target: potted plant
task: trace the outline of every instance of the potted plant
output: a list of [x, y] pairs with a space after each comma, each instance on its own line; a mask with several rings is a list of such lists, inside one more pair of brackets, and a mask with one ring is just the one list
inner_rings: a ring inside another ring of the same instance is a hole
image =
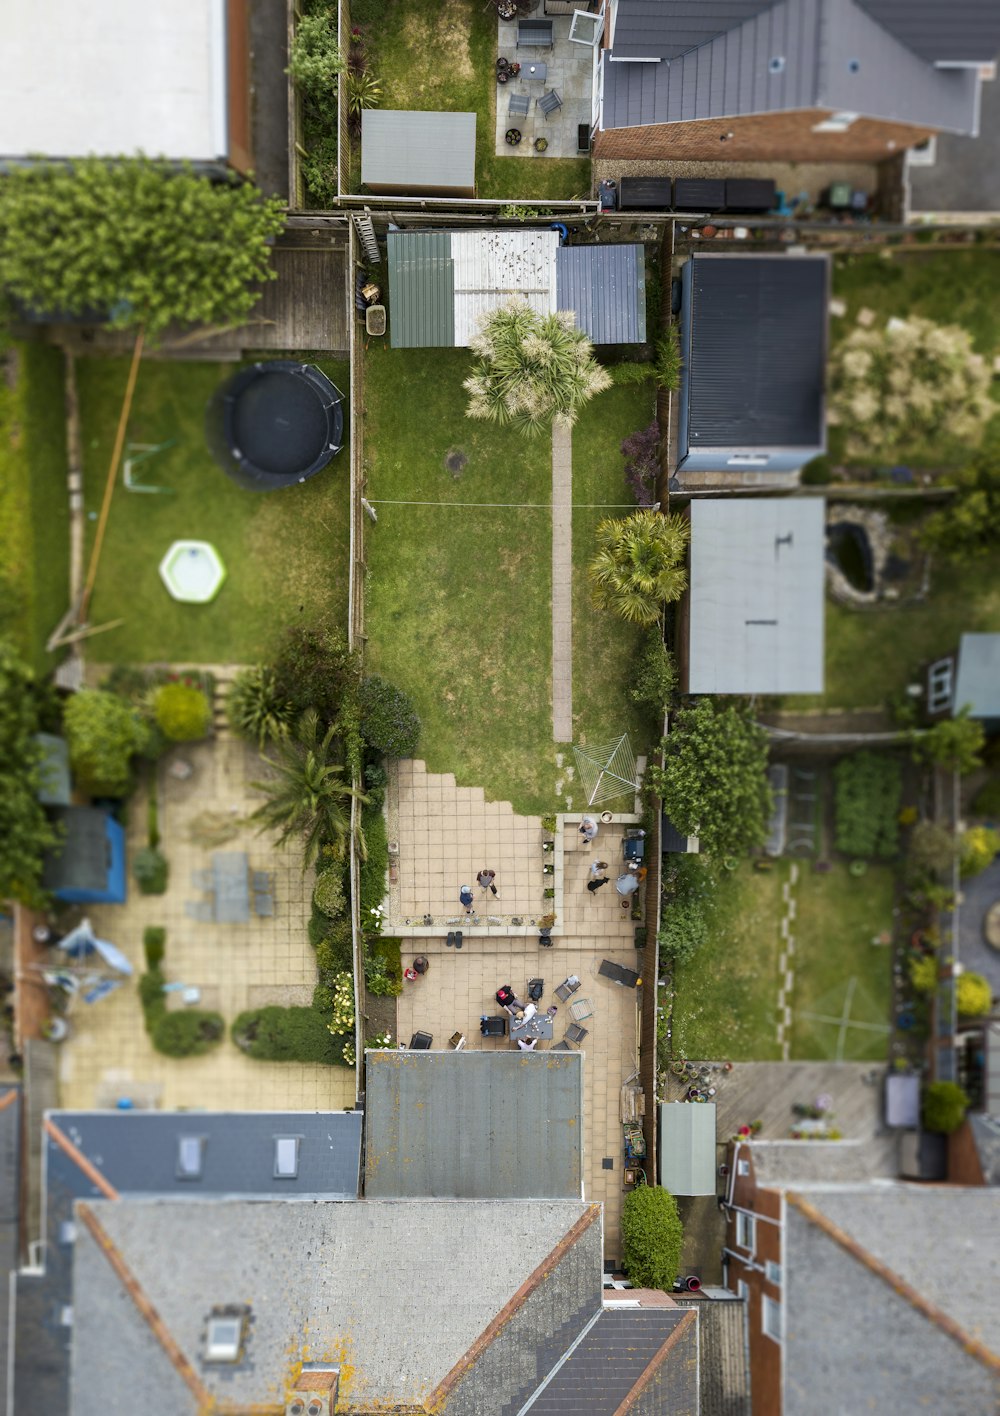
[[505, 140], [508, 145], [515, 146], [521, 142], [522, 135], [520, 130], [512, 127], [507, 130], [505, 136]]
[[536, 153], [544, 153], [548, 146], [548, 140], [544, 137], [540, 137], [534, 140], [534, 149]]

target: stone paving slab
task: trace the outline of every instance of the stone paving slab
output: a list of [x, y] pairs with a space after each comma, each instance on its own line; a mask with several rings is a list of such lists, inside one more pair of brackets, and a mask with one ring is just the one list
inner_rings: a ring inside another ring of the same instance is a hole
[[[504, 85], [497, 85], [493, 74], [483, 75], [483, 82], [494, 85], [496, 94], [495, 155], [529, 157], [538, 160], [555, 157], [574, 158], [578, 157], [578, 124], [591, 124], [593, 108], [594, 52], [590, 46], [568, 41], [572, 16], [549, 17], [553, 25], [553, 47], [516, 49], [517, 21], [498, 21], [498, 55], [521, 64], [523, 73], [528, 64], [539, 61], [547, 65], [544, 81], [529, 81], [520, 75]], [[547, 119], [536, 102], [549, 90], [556, 90], [564, 105]], [[531, 104], [527, 117], [508, 115], [509, 99], [512, 94], [529, 97]], [[522, 142], [514, 148], [506, 143], [505, 134], [513, 126], [522, 133]], [[534, 152], [534, 140], [542, 137], [548, 141], [548, 148], [542, 155]], [[539, 12], [533, 18], [543, 18]]]

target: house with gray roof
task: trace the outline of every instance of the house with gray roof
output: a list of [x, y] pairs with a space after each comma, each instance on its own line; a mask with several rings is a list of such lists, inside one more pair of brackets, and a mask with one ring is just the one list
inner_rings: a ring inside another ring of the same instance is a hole
[[995, 60], [1000, 49], [1000, 8], [986, 0], [963, 0], [945, 7], [936, 0], [613, 0], [598, 69], [597, 129], [593, 139], [594, 157], [686, 160], [881, 161], [939, 132], [976, 134], [983, 66]]

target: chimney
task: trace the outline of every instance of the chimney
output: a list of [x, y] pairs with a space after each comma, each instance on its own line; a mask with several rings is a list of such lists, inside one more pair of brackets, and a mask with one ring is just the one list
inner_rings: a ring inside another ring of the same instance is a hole
[[337, 1405], [340, 1367], [308, 1364], [303, 1369], [286, 1403], [285, 1416], [334, 1416]]

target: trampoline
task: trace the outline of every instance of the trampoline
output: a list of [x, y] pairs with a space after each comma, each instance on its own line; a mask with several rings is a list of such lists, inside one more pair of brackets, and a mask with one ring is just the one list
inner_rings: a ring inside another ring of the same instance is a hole
[[246, 490], [266, 491], [304, 482], [325, 467], [342, 447], [343, 425], [342, 394], [317, 367], [292, 361], [259, 362], [239, 371], [216, 392], [209, 407], [205, 434], [213, 454], [225, 473]]

